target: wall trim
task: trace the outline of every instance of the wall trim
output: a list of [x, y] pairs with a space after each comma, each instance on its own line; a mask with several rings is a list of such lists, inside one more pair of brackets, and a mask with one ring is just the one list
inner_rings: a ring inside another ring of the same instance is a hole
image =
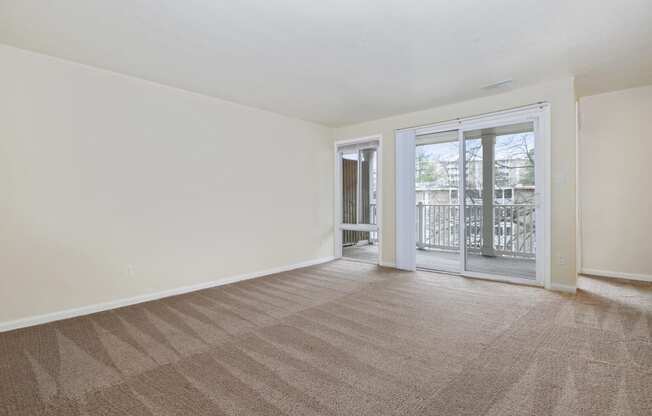
[[577, 290], [576, 286], [557, 283], [552, 282], [548, 289], [554, 291], [575, 294]]
[[265, 276], [324, 263], [334, 260], [335, 256], [327, 256], [293, 264], [269, 269], [230, 276], [207, 282], [131, 297], [54, 312], [6, 322], [0, 322], [0, 333], [16, 329], [28, 327], [47, 323], [91, 314], [104, 311], [141, 303], [169, 297], [237, 282]]
[[623, 279], [639, 281], [648, 282], [652, 282], [652, 275], [641, 274], [635, 273], [628, 273], [595, 269], [587, 268], [583, 268], [580, 270], [580, 274], [587, 275], [591, 275], [603, 277]]

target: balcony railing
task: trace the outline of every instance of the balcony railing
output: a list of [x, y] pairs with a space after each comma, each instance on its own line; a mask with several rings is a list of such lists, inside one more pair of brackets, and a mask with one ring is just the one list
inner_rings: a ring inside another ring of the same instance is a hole
[[[493, 230], [493, 244], [492, 248], [495, 254], [518, 257], [533, 257], [535, 253], [535, 206], [530, 204], [519, 204], [517, 205], [494, 205], [493, 210], [494, 225]], [[416, 220], [417, 234], [417, 247], [450, 250], [459, 250], [460, 228], [460, 210], [459, 205], [439, 205], [417, 204]], [[483, 247], [483, 205], [466, 205], [465, 210], [465, 244], [468, 251], [480, 251]]]
[[[503, 205], [494, 205], [493, 212], [494, 223], [493, 230], [493, 245], [491, 249], [496, 255], [531, 258], [535, 256], [536, 249], [535, 226], [535, 204], [519, 204]], [[427, 249], [460, 250], [460, 205], [447, 204], [425, 204], [419, 203], [416, 207], [416, 224], [417, 248]], [[465, 210], [465, 244], [468, 251], [479, 252], [483, 249], [483, 205], [466, 205]], [[376, 225], [376, 205], [371, 205], [372, 223]], [[370, 233], [370, 241], [377, 242], [377, 233]]]

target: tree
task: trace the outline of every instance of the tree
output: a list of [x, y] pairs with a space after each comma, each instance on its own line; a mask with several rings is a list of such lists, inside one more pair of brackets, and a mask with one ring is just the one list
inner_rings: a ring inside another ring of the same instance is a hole
[[416, 183], [433, 182], [436, 178], [436, 174], [434, 165], [432, 159], [432, 154], [424, 149], [425, 146], [419, 146], [416, 150]]

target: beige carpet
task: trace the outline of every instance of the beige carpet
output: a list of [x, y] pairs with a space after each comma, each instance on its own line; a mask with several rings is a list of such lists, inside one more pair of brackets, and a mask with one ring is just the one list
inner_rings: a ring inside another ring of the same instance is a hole
[[403, 273], [360, 263], [336, 262], [61, 322], [0, 334], [0, 415], [449, 415], [652, 415], [652, 286], [583, 278], [577, 299], [533, 288], [424, 273]]

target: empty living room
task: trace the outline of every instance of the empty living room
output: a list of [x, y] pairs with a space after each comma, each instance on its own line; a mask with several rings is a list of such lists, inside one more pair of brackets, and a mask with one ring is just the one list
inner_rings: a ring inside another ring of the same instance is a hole
[[0, 416], [652, 416], [652, 0], [400, 0], [185, 0], [0, 0]]

